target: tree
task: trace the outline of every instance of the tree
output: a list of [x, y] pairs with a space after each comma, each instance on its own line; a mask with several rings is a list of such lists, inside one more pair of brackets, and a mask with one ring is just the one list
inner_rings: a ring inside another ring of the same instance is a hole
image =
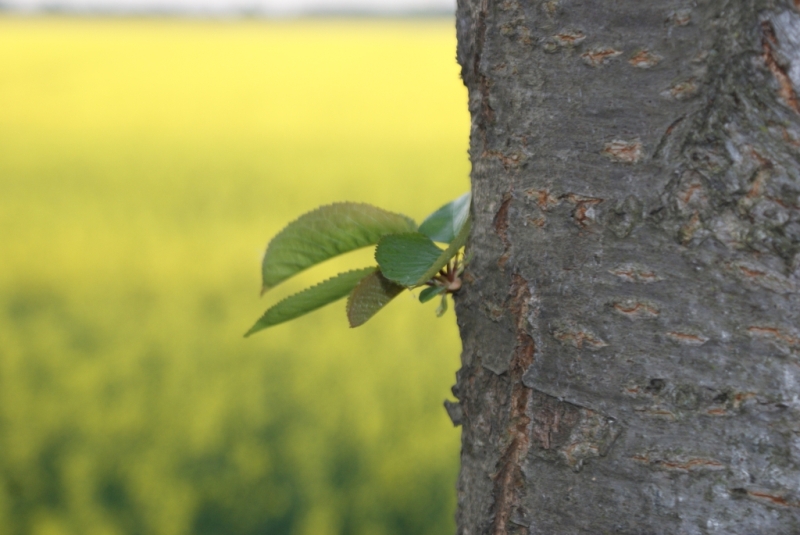
[[456, 303], [464, 350], [454, 392], [460, 403], [447, 405], [452, 418], [463, 426], [457, 521], [459, 534], [800, 534], [800, 125], [800, 0], [580, 2], [576, 0], [459, 0], [457, 12], [458, 58], [469, 94], [474, 225], [468, 247], [473, 256]]

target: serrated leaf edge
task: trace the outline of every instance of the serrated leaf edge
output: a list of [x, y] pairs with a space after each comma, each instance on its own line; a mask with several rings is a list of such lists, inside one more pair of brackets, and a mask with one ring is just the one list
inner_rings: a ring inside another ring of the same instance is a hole
[[[390, 279], [386, 278], [378, 266], [374, 273], [369, 273], [362, 278], [352, 290], [348, 296], [346, 307], [346, 313], [350, 327], [353, 328], [363, 325], [365, 323], [391, 302], [394, 298], [407, 288], [405, 285], [398, 284]], [[364, 283], [368, 277], [372, 276], [377, 273], [380, 276], [385, 278], [388, 282], [398, 287], [399, 289], [395, 295], [390, 297], [387, 302], [373, 312], [370, 316], [360, 323], [354, 324], [351, 315], [351, 309], [353, 296], [360, 285]]]
[[[378, 270], [377, 266], [372, 267], [345, 271], [289, 296], [281, 300], [266, 310], [250, 329], [245, 333], [244, 337], [246, 338], [260, 331], [300, 317], [341, 299], [347, 297], [352, 290], [358, 284], [367, 276]], [[258, 326], [259, 322], [273, 310], [300, 295], [313, 290], [335, 279], [345, 275], [358, 273], [356, 272], [362, 272], [364, 274], [348, 292], [341, 296], [322, 304], [299, 315], [267, 326]]]
[[[409, 232], [415, 232], [418, 228], [416, 222], [410, 217], [404, 214], [397, 212], [393, 212], [368, 203], [355, 202], [349, 201], [342, 201], [321, 205], [304, 213], [288, 223], [276, 234], [272, 238], [268, 243], [262, 259], [262, 266], [274, 241], [291, 227], [303, 218], [313, 213], [321, 210], [338, 206], [360, 206], [378, 210], [405, 219], [409, 225]], [[267, 285], [262, 283], [260, 294], [262, 296], [268, 291], [297, 274], [318, 264], [333, 258], [339, 255], [336, 255], [320, 261], [314, 264], [309, 265], [272, 285]], [[383, 234], [373, 243], [367, 243], [363, 245], [345, 252], [349, 252], [373, 245], [377, 245], [377, 240], [389, 234]]]

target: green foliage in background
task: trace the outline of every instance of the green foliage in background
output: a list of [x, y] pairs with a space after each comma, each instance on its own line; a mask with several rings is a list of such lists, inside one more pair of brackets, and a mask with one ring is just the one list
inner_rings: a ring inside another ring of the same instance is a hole
[[[264, 311], [252, 295], [261, 282], [254, 270], [267, 240], [304, 209], [338, 199], [373, 203], [420, 218], [468, 187], [466, 94], [458, 78], [452, 21], [183, 21], [172, 19], [45, 19], [0, 17], [0, 486], [0, 533], [11, 535], [436, 535], [453, 532], [459, 437], [440, 405], [453, 383], [460, 347], [453, 315], [435, 321], [407, 291], [360, 329], [345, 329], [341, 309], [328, 307], [242, 342], [242, 328]], [[373, 250], [364, 249], [338, 256], [295, 275], [267, 294], [277, 301], [338, 274], [373, 264]], [[361, 289], [370, 293], [374, 278]]]
[[[441, 295], [441, 303], [436, 313], [440, 316], [446, 309], [446, 295], [460, 288], [463, 265], [456, 253], [465, 244], [469, 231], [469, 210], [471, 195], [467, 193], [430, 214], [418, 228], [411, 218], [366, 204], [354, 203], [340, 203], [321, 207], [303, 215], [288, 225], [270, 241], [262, 262], [262, 294], [280, 282], [313, 266], [344, 253], [375, 244], [376, 266], [342, 273], [286, 298], [269, 309], [245, 335], [249, 335], [261, 330], [296, 318], [342, 298], [348, 296], [346, 311], [351, 328], [362, 325], [406, 288], [412, 289], [424, 285], [429, 286], [419, 300], [424, 303], [435, 295]], [[436, 246], [433, 240], [448, 242], [444, 251]]]

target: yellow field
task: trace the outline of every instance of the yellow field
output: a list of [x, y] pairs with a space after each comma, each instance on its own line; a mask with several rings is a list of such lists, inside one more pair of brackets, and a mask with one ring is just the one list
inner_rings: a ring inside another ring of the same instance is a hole
[[194, 21], [147, 19], [37, 19], [0, 17], [0, 533], [12, 535], [442, 534], [452, 532], [459, 437], [440, 406], [454, 380], [460, 346], [452, 313], [437, 321], [433, 303], [419, 305], [406, 293], [359, 330], [347, 329], [342, 303], [244, 340], [241, 336], [271, 302], [333, 271], [370, 262], [369, 250], [329, 263], [258, 299], [260, 257], [267, 240], [292, 218], [320, 204], [341, 200], [367, 201], [418, 219], [468, 189], [466, 93], [458, 78], [453, 21]]

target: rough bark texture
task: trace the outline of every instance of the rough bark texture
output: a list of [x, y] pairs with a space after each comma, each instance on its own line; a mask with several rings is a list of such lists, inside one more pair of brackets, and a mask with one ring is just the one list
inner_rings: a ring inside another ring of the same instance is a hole
[[458, 489], [458, 534], [800, 534], [800, 70], [800, 0], [689, 0], [596, 2], [572, 0], [458, 0], [458, 57], [469, 92], [474, 228], [469, 247], [474, 255], [456, 304], [465, 349], [454, 392], [461, 404], [448, 410], [463, 423], [462, 466]]

